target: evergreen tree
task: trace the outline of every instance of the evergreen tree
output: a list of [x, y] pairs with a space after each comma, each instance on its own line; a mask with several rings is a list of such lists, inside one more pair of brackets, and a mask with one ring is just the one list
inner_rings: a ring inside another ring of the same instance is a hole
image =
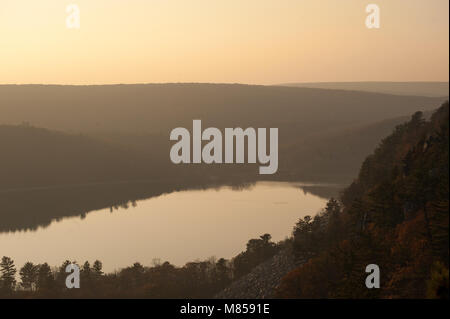
[[103, 268], [102, 262], [98, 260], [96, 260], [93, 265], [92, 269], [94, 273], [97, 277], [103, 275], [102, 266]]
[[9, 257], [3, 256], [3, 257], [0, 263], [0, 279], [1, 289], [6, 292], [12, 292], [15, 287], [16, 281], [15, 277], [16, 271], [15, 264], [14, 266], [14, 261]]
[[37, 286], [38, 290], [43, 291], [49, 291], [53, 289], [55, 287], [53, 274], [50, 267], [47, 263], [46, 263], [39, 265], [37, 279]]
[[36, 284], [38, 270], [37, 266], [30, 262], [26, 262], [19, 272], [21, 280], [21, 286], [26, 289], [30, 290], [33, 288], [33, 284]]

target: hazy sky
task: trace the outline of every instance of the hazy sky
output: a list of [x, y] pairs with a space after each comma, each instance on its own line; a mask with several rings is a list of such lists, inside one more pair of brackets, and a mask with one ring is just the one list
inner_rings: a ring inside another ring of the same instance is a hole
[[[291, 82], [332, 81], [448, 81], [449, 53], [449, 0], [187, 0], [0, 0], [0, 83], [38, 83], [83, 84], [161, 82], [230, 82], [268, 84]], [[368, 3], [377, 3], [381, 10], [381, 29], [368, 29], [365, 25], [366, 13], [365, 8]], [[81, 28], [76, 30], [66, 28], [66, 6], [71, 3], [79, 4]]]

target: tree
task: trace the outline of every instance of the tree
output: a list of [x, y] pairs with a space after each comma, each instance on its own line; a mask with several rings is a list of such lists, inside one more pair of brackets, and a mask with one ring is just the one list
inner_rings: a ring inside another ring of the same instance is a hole
[[90, 278], [91, 272], [90, 264], [87, 260], [83, 265], [82, 269], [81, 270], [81, 274], [86, 278]]
[[51, 290], [54, 286], [54, 279], [53, 274], [50, 267], [47, 263], [43, 263], [45, 264], [39, 265], [39, 266], [37, 278], [37, 286], [38, 290], [45, 291]]
[[1, 289], [7, 292], [12, 292], [15, 286], [16, 282], [15, 276], [16, 272], [16, 267], [15, 269], [14, 261], [9, 257], [3, 256], [3, 257], [0, 263], [0, 271], [1, 275], [0, 279]]
[[217, 285], [221, 288], [225, 287], [226, 285], [230, 283], [231, 280], [230, 275], [230, 270], [228, 266], [228, 262], [225, 258], [221, 258], [216, 262], [215, 266], [216, 276]]
[[120, 273], [120, 284], [123, 289], [133, 289], [137, 287], [141, 284], [143, 280], [143, 276], [145, 272], [145, 268], [138, 262], [136, 262], [130, 267], [124, 268]]
[[257, 265], [268, 259], [277, 253], [278, 248], [275, 243], [271, 242], [271, 234], [265, 234], [256, 239], [250, 239], [247, 244], [247, 248], [245, 252], [242, 252], [233, 259], [233, 274], [235, 278], [241, 277], [249, 272]]
[[312, 245], [313, 244], [312, 239], [312, 220], [311, 216], [307, 215], [302, 219], [301, 217], [295, 226], [293, 232], [294, 242], [294, 246], [297, 252], [302, 253], [309, 253], [313, 250]]
[[102, 266], [103, 268], [102, 262], [98, 260], [96, 260], [93, 265], [92, 269], [95, 275], [98, 276], [99, 276], [103, 275]]
[[32, 263], [30, 262], [26, 262], [19, 272], [21, 280], [21, 286], [26, 289], [30, 290], [33, 288], [33, 284], [36, 284], [37, 277], [38, 271], [38, 267]]

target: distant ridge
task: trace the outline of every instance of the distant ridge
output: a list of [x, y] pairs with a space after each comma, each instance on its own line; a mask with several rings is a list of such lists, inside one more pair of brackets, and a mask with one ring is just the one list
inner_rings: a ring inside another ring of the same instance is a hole
[[26, 122], [33, 126], [74, 133], [109, 132], [119, 132], [131, 134], [142, 134], [151, 133], [164, 135], [166, 140], [170, 130], [176, 127], [191, 127], [193, 119], [201, 119], [204, 125], [219, 127], [280, 127], [287, 136], [303, 136], [327, 130], [367, 124], [386, 119], [408, 115], [419, 110], [425, 111], [435, 108], [447, 99], [443, 97], [434, 97], [391, 95], [369, 92], [274, 86], [241, 85], [237, 84], [185, 84], [108, 85], [88, 86], [18, 85], [0, 85], [0, 124], [16, 125]]
[[310, 88], [333, 89], [358, 91], [373, 92], [400, 95], [418, 96], [439, 97], [449, 97], [449, 82], [310, 82], [308, 83], [290, 83], [280, 84], [280, 86], [301, 87]]

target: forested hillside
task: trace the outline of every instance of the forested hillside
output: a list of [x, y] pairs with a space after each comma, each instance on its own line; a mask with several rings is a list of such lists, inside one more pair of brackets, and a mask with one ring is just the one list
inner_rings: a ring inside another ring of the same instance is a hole
[[[448, 298], [449, 252], [449, 108], [448, 101], [433, 114], [430, 121], [425, 121], [420, 112], [415, 113], [409, 122], [398, 126], [363, 163], [358, 177], [343, 193], [340, 201], [330, 200], [324, 212], [312, 218], [307, 217], [299, 221], [294, 230], [294, 243], [297, 255], [312, 257], [308, 262], [288, 274], [278, 289], [277, 296], [284, 298], [369, 298], [377, 297], [388, 298]], [[365, 285], [365, 267], [369, 264], [378, 264], [381, 275], [381, 289], [367, 289]]]
[[298, 137], [296, 141], [292, 143], [280, 146], [280, 165], [279, 169], [280, 175], [295, 176], [300, 176], [305, 180], [328, 181], [335, 181], [346, 185], [351, 182], [358, 173], [361, 163], [373, 150], [378, 145], [380, 140], [390, 134], [396, 126], [407, 121], [409, 116], [388, 119], [367, 125], [353, 127], [332, 131], [327, 131], [315, 136]]
[[56, 185], [79, 184], [136, 179], [143, 175], [147, 178], [154, 176], [155, 172], [148, 163], [156, 164], [154, 159], [150, 156], [146, 157], [129, 147], [119, 146], [104, 142], [83, 135], [73, 135], [25, 125], [14, 126], [0, 125], [0, 145], [1, 155], [0, 178], [0, 190], [29, 187], [44, 187]]

